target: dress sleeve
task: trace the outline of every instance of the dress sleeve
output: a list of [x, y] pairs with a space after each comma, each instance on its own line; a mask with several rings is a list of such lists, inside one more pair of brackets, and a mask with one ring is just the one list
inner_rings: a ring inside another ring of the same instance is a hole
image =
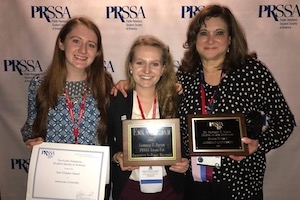
[[277, 83], [272, 75], [268, 69], [261, 63], [262, 67], [261, 70], [263, 71], [260, 82], [261, 94], [259, 98], [260, 100], [261, 109], [267, 117], [268, 121], [267, 122], [268, 128], [260, 134], [258, 140], [259, 138], [260, 149], [266, 153], [273, 149], [280, 147], [289, 137], [292, 133], [295, 126], [296, 125], [294, 117], [280, 89]]
[[27, 119], [21, 130], [22, 137], [24, 142], [27, 140], [32, 138], [33, 136], [33, 131], [32, 127], [35, 119], [36, 117], [36, 96], [37, 90], [40, 85], [41, 81], [40, 77], [35, 77], [30, 81], [28, 89], [28, 108]]

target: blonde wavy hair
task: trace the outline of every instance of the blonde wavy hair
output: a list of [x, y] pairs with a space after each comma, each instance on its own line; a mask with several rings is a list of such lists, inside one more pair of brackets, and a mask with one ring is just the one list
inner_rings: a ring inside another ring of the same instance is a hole
[[128, 55], [126, 59], [125, 67], [125, 71], [129, 87], [129, 89], [135, 89], [136, 84], [130, 71], [130, 64], [134, 56], [136, 49], [136, 47], [141, 46], [149, 46], [157, 48], [161, 50], [161, 55], [163, 63], [164, 70], [162, 75], [160, 79], [156, 85], [156, 89], [158, 97], [158, 101], [160, 110], [161, 118], [173, 118], [177, 116], [178, 108], [178, 94], [175, 85], [177, 81], [176, 75], [173, 63], [173, 58], [171, 54], [167, 45], [156, 37], [149, 35], [144, 36], [139, 36], [133, 43], [129, 51]]

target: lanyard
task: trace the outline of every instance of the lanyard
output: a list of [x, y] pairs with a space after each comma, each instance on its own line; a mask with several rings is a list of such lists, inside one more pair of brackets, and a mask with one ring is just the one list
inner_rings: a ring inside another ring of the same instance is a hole
[[[141, 113], [142, 119], [145, 119], [145, 117], [142, 107], [141, 103], [137, 94], [137, 98], [139, 109]], [[155, 119], [156, 117], [156, 103], [157, 101], [155, 96], [154, 100], [153, 107], [152, 119]]]
[[210, 111], [208, 112], [211, 112], [213, 110], [214, 106], [214, 100], [217, 92], [217, 88], [214, 92], [210, 99], [206, 104], [206, 101], [205, 90], [202, 83], [201, 84], [201, 98], [202, 96], [201, 101], [202, 114], [206, 114], [208, 113], [207, 111], [207, 107], [208, 107]]
[[78, 138], [79, 130], [79, 126], [82, 120], [83, 115], [86, 102], [86, 98], [87, 84], [84, 90], [85, 90], [83, 97], [83, 99], [80, 106], [80, 112], [78, 118], [77, 124], [75, 124], [74, 114], [73, 109], [73, 105], [71, 101], [67, 91], [65, 91], [66, 97], [66, 101], [68, 108], [71, 119], [74, 126], [73, 131], [74, 138], [75, 140], [75, 144], [78, 144]]
[[[192, 157], [192, 165], [194, 165], [194, 167], [192, 167], [192, 171], [194, 179], [200, 181], [200, 182], [204, 181], [211, 182], [213, 181], [213, 167], [209, 166], [200, 165], [200, 166], [196, 164], [195, 159], [198, 159], [198, 157]], [[204, 83], [201, 81], [200, 85], [201, 99], [201, 108], [202, 114], [206, 114], [208, 113], [207, 108], [209, 108], [209, 113], [213, 111], [215, 103], [214, 100], [217, 94], [218, 90], [218, 88], [215, 89], [210, 99], [206, 103], [206, 100], [205, 89], [203, 85]], [[205, 80], [204, 79], [204, 77], [202, 73], [201, 80]], [[222, 79], [222, 75], [221, 73], [221, 77]]]
[[[201, 76], [200, 90], [201, 94], [201, 106], [202, 110], [201, 108], [202, 114], [204, 114], [211, 113], [214, 109], [215, 103], [214, 101], [216, 97], [218, 90], [219, 86], [215, 89], [209, 101], [206, 102], [206, 100], [205, 89], [203, 85], [204, 83], [203, 84], [204, 78], [204, 76], [203, 71], [200, 76]], [[221, 73], [220, 79], [222, 79], [223, 75], [223, 73]], [[207, 111], [207, 108], [209, 108], [209, 111]]]

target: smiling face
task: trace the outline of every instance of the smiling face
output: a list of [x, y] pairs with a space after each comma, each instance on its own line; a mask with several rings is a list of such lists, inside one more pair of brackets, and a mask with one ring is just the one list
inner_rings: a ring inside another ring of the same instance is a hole
[[65, 52], [66, 61], [66, 65], [68, 73], [77, 72], [84, 72], [87, 67], [91, 65], [91, 64], [94, 60], [97, 54], [97, 40], [98, 42], [97, 36], [93, 30], [81, 24], [78, 24], [72, 29], [63, 42], [60, 41], [59, 46], [60, 49]]
[[151, 46], [147, 46], [141, 45], [143, 46], [137, 46], [134, 51], [134, 55], [131, 63], [130, 64], [130, 69], [132, 73], [133, 78], [136, 83], [136, 90], [139, 89], [143, 88], [144, 89], [148, 88], [155, 89], [156, 83], [159, 81], [164, 69], [162, 61], [162, 53], [160, 49], [156, 47]]
[[200, 28], [199, 32], [197, 36], [196, 47], [199, 54], [201, 58], [202, 62], [208, 62], [212, 61], [220, 63], [223, 63], [228, 48], [230, 44], [230, 38], [227, 25], [224, 21], [224, 20], [219, 17], [212, 17], [206, 20], [205, 19], [205, 24], [202, 24]]

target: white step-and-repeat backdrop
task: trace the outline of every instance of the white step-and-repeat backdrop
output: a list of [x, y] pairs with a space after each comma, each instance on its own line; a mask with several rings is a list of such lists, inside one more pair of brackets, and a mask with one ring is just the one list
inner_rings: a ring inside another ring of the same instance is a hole
[[[168, 43], [175, 59], [174, 66], [179, 66], [183, 53], [183, 45], [188, 24], [196, 12], [209, 3], [220, 3], [229, 7], [240, 21], [245, 30], [251, 51], [256, 51], [259, 57], [270, 69], [281, 87], [286, 99], [294, 114], [298, 125], [300, 117], [299, 89], [300, 83], [300, 0], [221, 0], [217, 1], [205, 0], [154, 0], [150, 1], [132, 0], [32, 0], [0, 0], [0, 141], [0, 200], [20, 200], [25, 199], [27, 176], [30, 155], [27, 151], [21, 138], [20, 129], [25, 121], [27, 113], [27, 93], [29, 80], [36, 74], [45, 71], [51, 60], [56, 37], [60, 29], [68, 19], [78, 15], [85, 15], [93, 19], [100, 28], [103, 37], [105, 64], [106, 69], [112, 74], [115, 82], [124, 78], [123, 65], [128, 48], [136, 36], [147, 34], [155, 35]], [[268, 155], [268, 160], [264, 186], [264, 195], [266, 200], [298, 200], [300, 195], [300, 175], [299, 171], [300, 163], [300, 129], [296, 128], [293, 135], [281, 148], [271, 151]]]

